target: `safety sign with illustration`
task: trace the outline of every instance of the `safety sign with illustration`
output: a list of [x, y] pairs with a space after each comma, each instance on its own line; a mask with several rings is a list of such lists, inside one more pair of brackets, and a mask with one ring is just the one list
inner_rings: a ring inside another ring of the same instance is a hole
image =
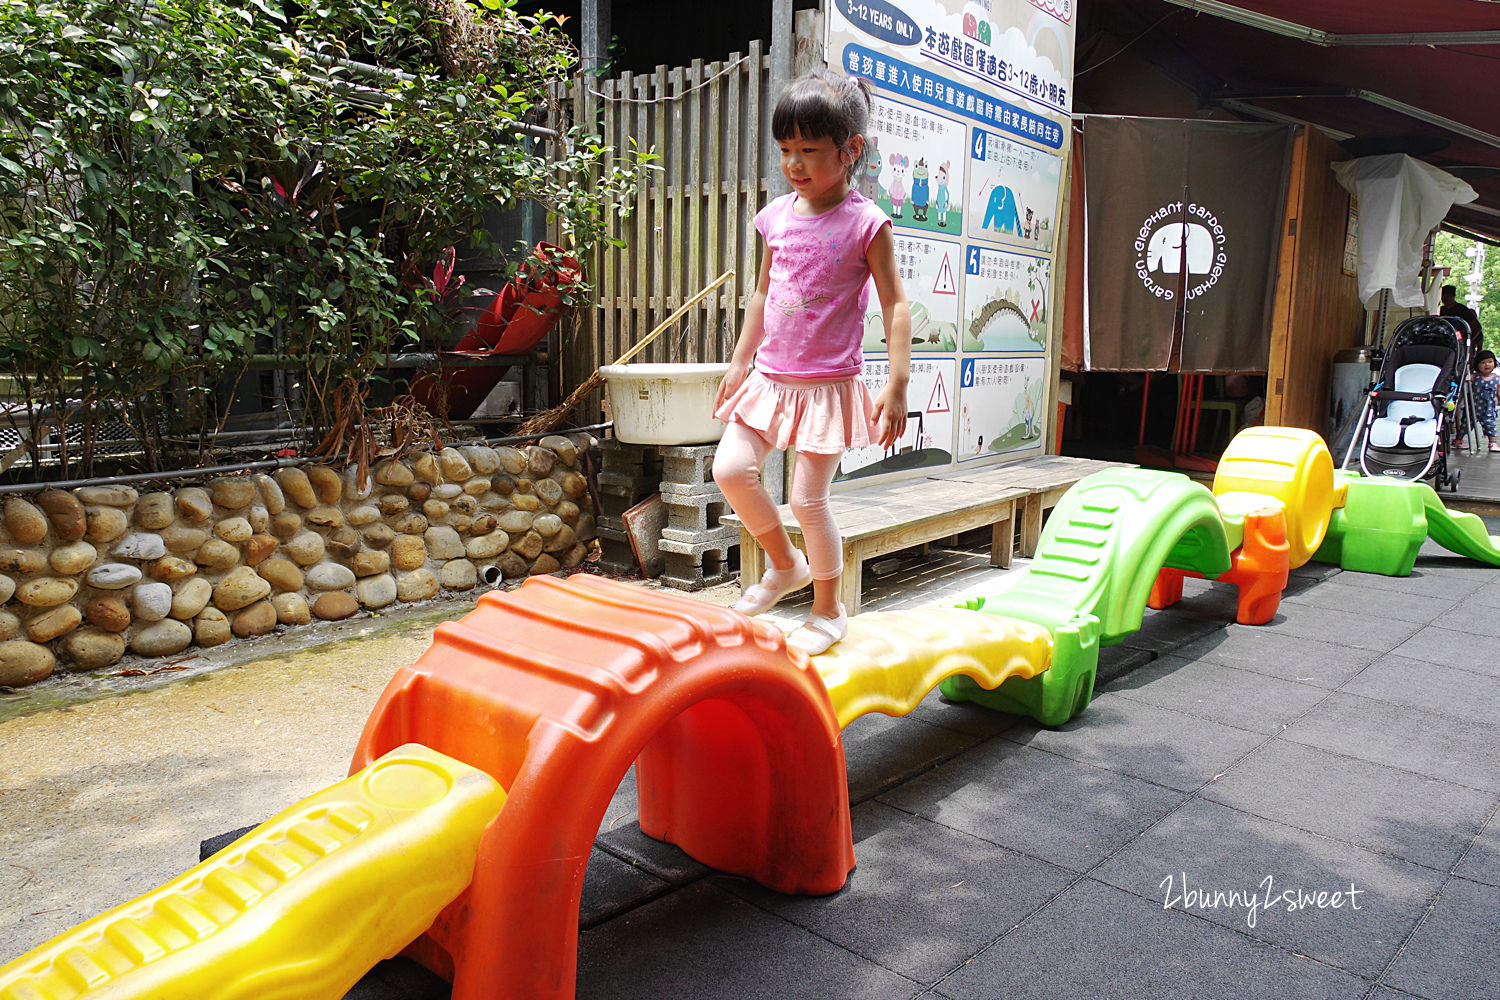
[[[1002, 461], [1041, 451], [1046, 437], [1049, 327], [1054, 317], [1053, 261], [1057, 248], [1064, 161], [1070, 141], [1076, 0], [828, 0], [824, 51], [830, 68], [862, 78], [874, 88], [868, 165], [859, 178], [862, 190], [892, 219], [897, 263], [913, 319], [909, 428], [898, 448], [851, 451], [842, 462], [841, 479], [861, 477], [980, 459]], [[874, 389], [884, 383], [889, 364], [884, 320], [873, 296], [864, 321], [865, 377]]]
[[[959, 326], [959, 271], [963, 262], [961, 245], [898, 232], [893, 236], [897, 267], [907, 295], [911, 318], [912, 352], [931, 351], [953, 353], [956, 349]], [[878, 297], [871, 294], [865, 318], [863, 350], [873, 353], [887, 353], [883, 315]]]
[[895, 226], [960, 236], [963, 230], [963, 186], [966, 140], [965, 127], [958, 122], [926, 110], [877, 97], [873, 102], [865, 168], [860, 190], [891, 217]]
[[1043, 357], [1027, 358], [967, 358], [962, 361], [960, 409], [958, 420], [958, 460], [991, 457], [997, 453], [1033, 449], [1040, 444], [1044, 423], [1045, 361]]
[[[829, 58], [831, 63], [847, 58], [847, 44], [851, 42], [872, 53], [901, 60], [895, 64], [938, 74], [956, 84], [942, 96], [975, 88], [1037, 103], [1065, 120], [1070, 111], [1074, 52], [1073, 0], [835, 0], [831, 5]], [[895, 81], [877, 80], [883, 86], [894, 81], [893, 91], [903, 87], [899, 75]]]
[[1062, 174], [1062, 157], [1009, 140], [997, 133], [974, 127], [970, 141], [967, 232], [970, 237], [1019, 245], [1045, 253], [1050, 252], [1054, 244], [1056, 225], [1055, 217]]
[[1044, 351], [1047, 345], [1051, 261], [1047, 258], [1017, 254], [971, 244], [965, 247], [965, 305], [962, 325], [964, 349], [968, 351], [1034, 353]]
[[[952, 464], [953, 407], [956, 364], [953, 359], [915, 358], [911, 362], [907, 396], [908, 418], [903, 436], [890, 449], [876, 445], [846, 450], [841, 461], [839, 481], [919, 468]], [[889, 377], [889, 362], [867, 360], [861, 377], [873, 395], [878, 395]]]

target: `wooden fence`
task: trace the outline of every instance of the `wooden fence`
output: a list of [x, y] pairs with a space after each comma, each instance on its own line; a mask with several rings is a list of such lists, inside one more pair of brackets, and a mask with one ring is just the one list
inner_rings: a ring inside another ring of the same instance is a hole
[[627, 220], [614, 219], [610, 235], [625, 242], [625, 248], [605, 247], [585, 263], [588, 277], [595, 289], [593, 309], [579, 313], [560, 339], [561, 386], [564, 391], [588, 377], [598, 366], [612, 362], [686, 300], [728, 268], [738, 274], [633, 360], [640, 362], [727, 361], [739, 329], [742, 301], [754, 286], [759, 257], [753, 217], [769, 198], [771, 180], [780, 180], [779, 166], [770, 156], [770, 58], [759, 40], [720, 62], [693, 61], [692, 65], [602, 80], [580, 76], [569, 97], [574, 122], [595, 123], [606, 144], [615, 150], [642, 149], [657, 155]]

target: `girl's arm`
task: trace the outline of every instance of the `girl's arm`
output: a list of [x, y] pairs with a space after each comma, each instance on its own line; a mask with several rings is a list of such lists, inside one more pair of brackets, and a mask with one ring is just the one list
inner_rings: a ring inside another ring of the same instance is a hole
[[764, 337], [764, 309], [769, 287], [772, 253], [769, 247], [763, 247], [762, 259], [756, 288], [747, 304], [741, 331], [730, 361], [730, 369], [720, 384], [715, 396], [714, 405], [715, 409], [737, 390], [747, 376], [757, 350]]
[[907, 389], [909, 378], [911, 344], [909, 307], [896, 265], [892, 227], [885, 223], [877, 232], [866, 251], [866, 256], [881, 304], [888, 352], [890, 372], [888, 381], [877, 397], [874, 412], [878, 424], [881, 446], [889, 448], [902, 436], [907, 418]]

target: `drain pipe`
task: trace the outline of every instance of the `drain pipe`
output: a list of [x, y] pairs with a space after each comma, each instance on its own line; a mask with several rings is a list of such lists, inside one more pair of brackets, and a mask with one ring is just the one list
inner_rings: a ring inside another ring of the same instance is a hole
[[[454, 352], [412, 352], [389, 354], [385, 362], [377, 367], [386, 370], [422, 369], [455, 368], [487, 368], [521, 366], [530, 361], [532, 355], [498, 355], [494, 354], [472, 355]], [[306, 363], [306, 357], [263, 354], [254, 354], [243, 363], [247, 371], [301, 369]]]
[[613, 428], [613, 420], [575, 428], [546, 431], [531, 434], [497, 438], [485, 439], [482, 444], [489, 445], [499, 444], [503, 445], [538, 439], [556, 434], [565, 436], [569, 434], [599, 431]]

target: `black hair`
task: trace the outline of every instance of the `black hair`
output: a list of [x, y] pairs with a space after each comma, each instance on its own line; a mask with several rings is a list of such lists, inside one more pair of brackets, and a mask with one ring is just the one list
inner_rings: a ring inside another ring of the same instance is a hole
[[1456, 297], [1456, 286], [1452, 284], [1446, 284], [1441, 286], [1441, 293], [1451, 297]]
[[842, 152], [851, 153], [847, 171], [852, 180], [865, 160], [865, 149], [855, 157], [849, 147], [855, 136], [863, 136], [868, 128], [871, 106], [869, 86], [858, 78], [821, 69], [796, 79], [777, 102], [772, 117], [772, 136], [780, 143], [798, 134], [806, 138], [828, 138]]
[[1495, 353], [1489, 350], [1482, 350], [1475, 357], [1474, 362], [1476, 366], [1481, 362], [1486, 359], [1494, 361], [1497, 360]]

